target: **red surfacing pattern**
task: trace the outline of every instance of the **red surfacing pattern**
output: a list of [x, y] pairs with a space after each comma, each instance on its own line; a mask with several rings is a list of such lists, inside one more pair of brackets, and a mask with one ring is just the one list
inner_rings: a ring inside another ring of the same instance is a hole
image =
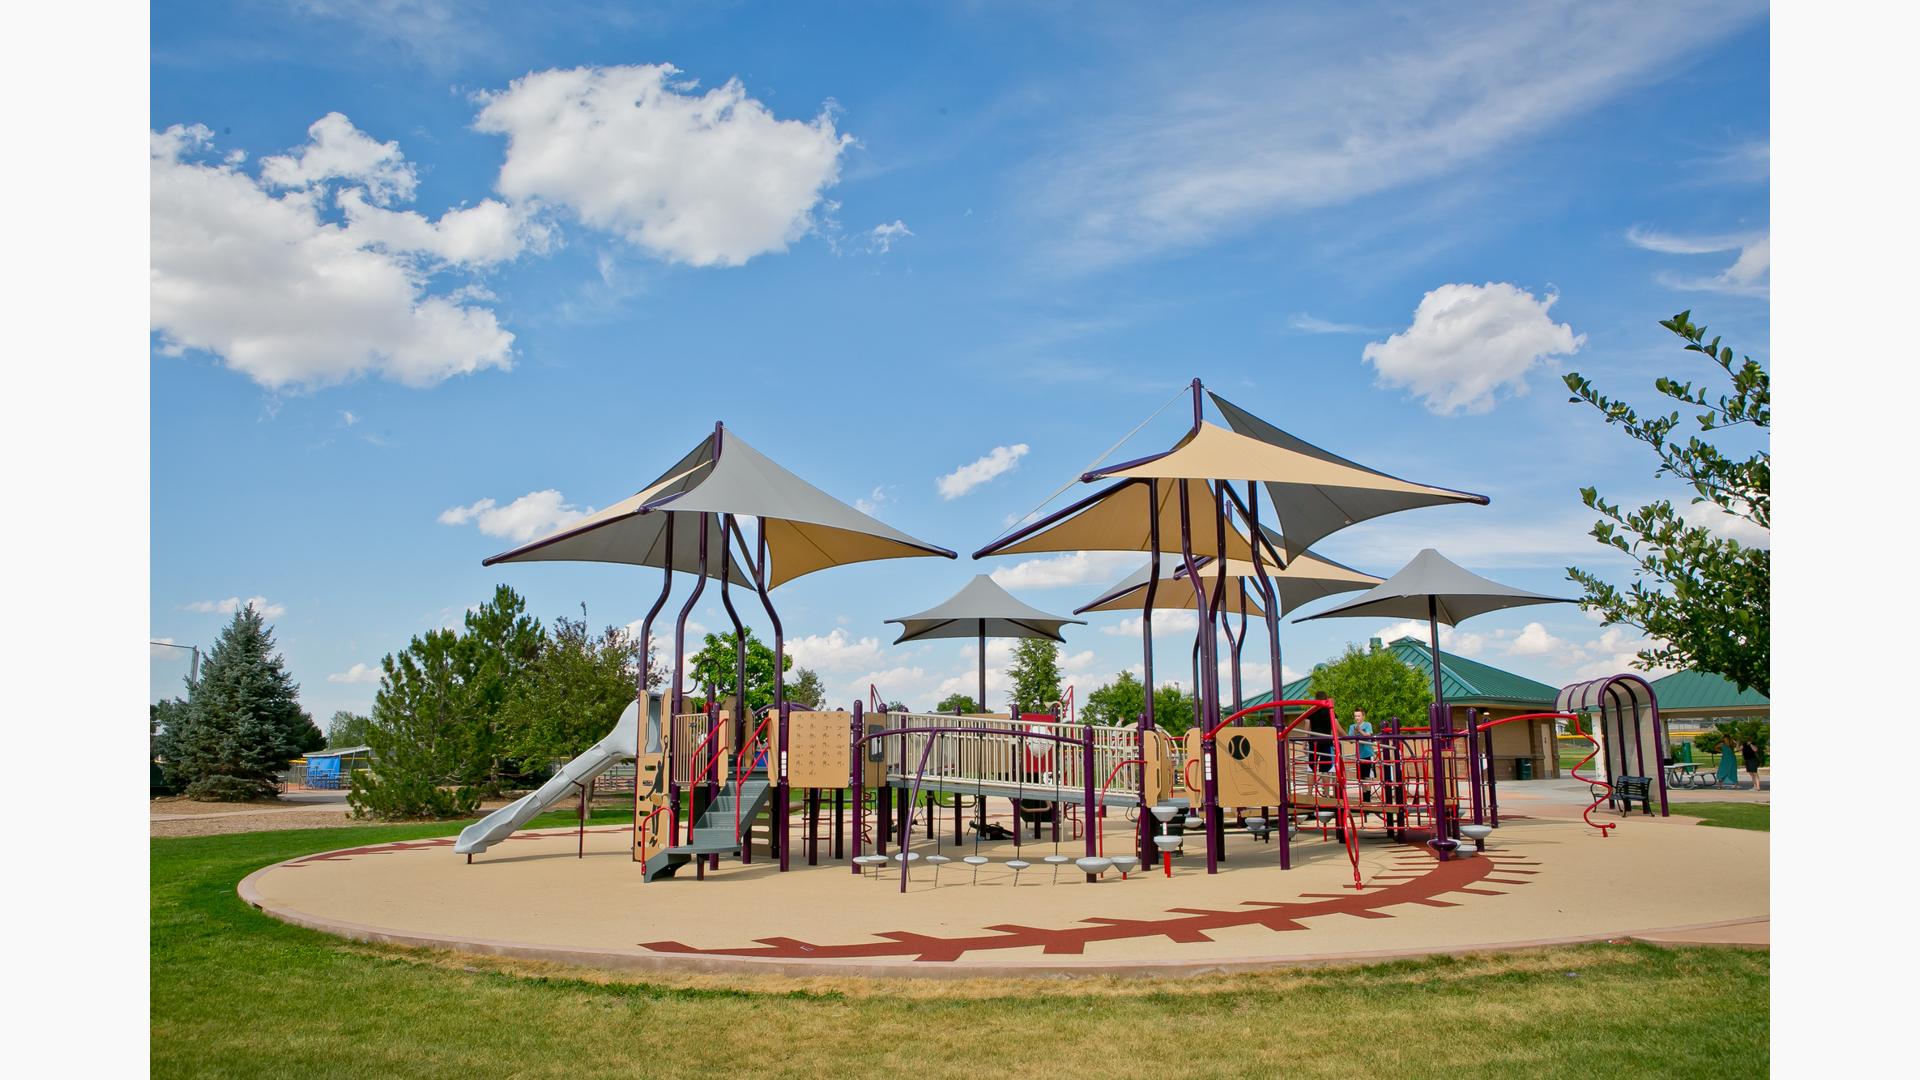
[[1505, 889], [1478, 887], [1486, 885], [1517, 886], [1536, 873], [1538, 863], [1522, 857], [1491, 853], [1439, 863], [1425, 848], [1402, 845], [1391, 854], [1389, 864], [1366, 889], [1328, 893], [1307, 893], [1292, 901], [1243, 901], [1239, 909], [1172, 908], [1165, 918], [1136, 919], [1086, 918], [1078, 925], [1055, 929], [1008, 924], [984, 927], [982, 933], [956, 937], [937, 937], [909, 931], [891, 931], [878, 934], [882, 941], [842, 944], [818, 944], [791, 937], [760, 938], [756, 947], [701, 949], [673, 941], [641, 942], [640, 946], [659, 953], [792, 959], [864, 959], [893, 957], [932, 962], [957, 961], [971, 952], [1038, 947], [1047, 955], [1081, 955], [1089, 943], [1160, 936], [1177, 943], [1211, 942], [1211, 931], [1251, 925], [1278, 932], [1304, 930], [1303, 919], [1338, 914], [1370, 919], [1393, 918], [1386, 908], [1409, 903], [1435, 908], [1458, 906], [1440, 896], [1451, 893], [1481, 896], [1503, 895]]

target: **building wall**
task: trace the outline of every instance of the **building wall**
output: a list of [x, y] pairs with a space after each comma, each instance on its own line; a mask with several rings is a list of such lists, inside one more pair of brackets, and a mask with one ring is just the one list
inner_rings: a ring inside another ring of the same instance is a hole
[[[1517, 760], [1524, 757], [1532, 759], [1534, 779], [1558, 778], [1560, 773], [1552, 719], [1542, 719], [1506, 724], [1493, 729], [1492, 768], [1495, 781], [1510, 781], [1518, 778]], [[1451, 710], [1456, 729], [1466, 726], [1469, 709], [1475, 709], [1483, 719], [1496, 719], [1545, 710], [1531, 707], [1499, 707], [1488, 709], [1465, 705], [1453, 705]]]

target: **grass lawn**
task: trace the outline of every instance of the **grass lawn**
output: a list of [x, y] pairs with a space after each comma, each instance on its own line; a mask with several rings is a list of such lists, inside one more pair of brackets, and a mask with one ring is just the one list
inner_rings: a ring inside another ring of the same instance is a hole
[[1702, 825], [1770, 832], [1770, 808], [1769, 804], [1736, 802], [1687, 802], [1671, 801], [1669, 805], [1670, 813], [1700, 818]]
[[[240, 877], [265, 864], [318, 850], [453, 832], [445, 823], [252, 833], [151, 840], [151, 1065], [154, 1076], [451, 1076], [472, 1077], [715, 1076], [976, 1075], [1022, 1067], [1061, 1077], [1156, 1073], [1180, 1076], [1523, 1076], [1666, 1075], [1748, 1077], [1768, 1072], [1768, 954], [1738, 950], [1611, 945], [1171, 981], [745, 979], [687, 975], [636, 981], [615, 975], [471, 956], [358, 945], [268, 919], [244, 905], [233, 890]], [[594, 821], [630, 821], [626, 812], [605, 811]], [[564, 813], [540, 819], [547, 828], [571, 823]]]

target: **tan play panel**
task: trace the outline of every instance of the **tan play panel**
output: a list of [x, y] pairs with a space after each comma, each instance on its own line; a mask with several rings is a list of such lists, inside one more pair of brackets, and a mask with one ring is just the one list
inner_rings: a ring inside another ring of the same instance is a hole
[[[1364, 889], [1355, 891], [1343, 845], [1304, 828], [1295, 844], [1295, 869], [1280, 871], [1274, 846], [1231, 832], [1221, 874], [1208, 877], [1197, 854], [1177, 859], [1171, 879], [1154, 869], [1090, 883], [1069, 863], [1056, 869], [1041, 860], [1055, 850], [1051, 838], [1023, 841], [1018, 855], [1034, 864], [1014, 879], [1011, 841], [981, 845], [992, 861], [977, 872], [959, 860], [974, 849], [943, 836], [937, 851], [954, 859], [936, 872], [925, 860], [937, 847], [917, 828], [908, 890], [899, 892], [898, 863], [857, 877], [841, 862], [806, 866], [804, 846], [794, 848], [792, 873], [761, 853], [750, 866], [729, 861], [697, 881], [689, 868], [673, 879], [642, 883], [622, 827], [589, 829], [582, 859], [572, 830], [517, 836], [467, 865], [444, 840], [412, 841], [310, 856], [262, 870], [242, 883], [242, 896], [277, 917], [358, 938], [560, 959], [613, 967], [798, 970], [826, 966], [916, 974], [1120, 970], [1171, 971], [1499, 947], [1646, 934], [1668, 940], [1765, 940], [1769, 866], [1767, 833], [1703, 827], [1688, 819], [1628, 818], [1605, 839], [1557, 805], [1518, 800], [1482, 857], [1439, 863], [1423, 848], [1367, 833], [1360, 849]], [[1107, 854], [1130, 851], [1130, 822], [1108, 821]], [[1060, 854], [1080, 856], [1085, 842], [1062, 839]]]

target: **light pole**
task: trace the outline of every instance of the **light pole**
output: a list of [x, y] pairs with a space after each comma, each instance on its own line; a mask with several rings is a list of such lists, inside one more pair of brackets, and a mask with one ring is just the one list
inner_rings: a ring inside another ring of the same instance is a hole
[[200, 660], [200, 652], [197, 645], [190, 646], [161, 641], [150, 641], [150, 645], [167, 647], [191, 651], [190, 674], [190, 683], [197, 683]]

